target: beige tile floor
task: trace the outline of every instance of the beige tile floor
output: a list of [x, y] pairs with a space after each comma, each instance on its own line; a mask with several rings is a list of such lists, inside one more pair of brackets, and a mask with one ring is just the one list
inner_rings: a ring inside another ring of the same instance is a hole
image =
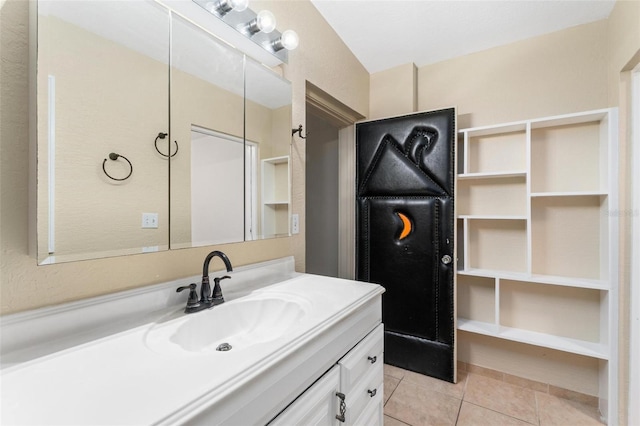
[[385, 364], [384, 391], [384, 426], [456, 425], [461, 426], [483, 425], [492, 426], [506, 425], [523, 426], [531, 425], [586, 426], [592, 425], [601, 426], [596, 408], [592, 405], [561, 398], [549, 393], [549, 389], [527, 383], [523, 386], [518, 385], [516, 380], [502, 380], [489, 374], [463, 371], [458, 371], [458, 384], [453, 384], [435, 379]]

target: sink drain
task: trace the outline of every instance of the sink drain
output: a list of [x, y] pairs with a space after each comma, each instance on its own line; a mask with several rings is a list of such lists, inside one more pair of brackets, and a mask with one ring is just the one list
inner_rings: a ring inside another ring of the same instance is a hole
[[228, 351], [232, 349], [232, 346], [228, 343], [223, 343], [217, 346], [216, 351]]

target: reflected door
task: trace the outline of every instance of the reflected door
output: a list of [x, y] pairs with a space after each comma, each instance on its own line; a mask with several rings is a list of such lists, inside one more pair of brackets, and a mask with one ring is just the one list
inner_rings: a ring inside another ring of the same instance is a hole
[[194, 246], [198, 246], [229, 243], [242, 240], [244, 235], [244, 199], [237, 194], [242, 194], [244, 189], [244, 143], [243, 139], [217, 133], [212, 131], [194, 126], [191, 132], [191, 240]]
[[381, 284], [386, 290], [383, 299], [383, 321], [385, 325], [385, 363], [450, 381], [455, 382], [454, 262], [455, 257], [454, 236], [454, 209], [455, 109], [448, 109], [356, 124], [356, 199], [357, 203], [356, 236], [356, 279]]

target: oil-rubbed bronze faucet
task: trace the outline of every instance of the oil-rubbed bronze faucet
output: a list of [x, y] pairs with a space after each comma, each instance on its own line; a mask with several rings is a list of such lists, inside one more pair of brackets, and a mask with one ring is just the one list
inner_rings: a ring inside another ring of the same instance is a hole
[[208, 254], [204, 260], [203, 269], [203, 274], [200, 292], [200, 300], [197, 300], [196, 286], [195, 282], [187, 286], [180, 287], [175, 291], [180, 292], [186, 289], [190, 289], [187, 305], [185, 309], [185, 313], [192, 313], [207, 309], [224, 302], [222, 291], [220, 285], [220, 281], [224, 279], [230, 279], [231, 277], [227, 275], [214, 278], [214, 286], [213, 291], [211, 290], [209, 274], [209, 264], [213, 257], [219, 257], [225, 264], [227, 272], [233, 272], [232, 264], [225, 253], [216, 250]]

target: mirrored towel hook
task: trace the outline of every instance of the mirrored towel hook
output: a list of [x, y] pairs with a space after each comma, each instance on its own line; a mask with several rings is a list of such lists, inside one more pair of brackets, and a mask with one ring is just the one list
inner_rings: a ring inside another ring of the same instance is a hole
[[123, 159], [129, 164], [130, 170], [127, 176], [123, 178], [117, 178], [113, 177], [106, 171], [105, 164], [107, 160], [106, 157], [104, 160], [102, 166], [104, 172], [106, 176], [113, 180], [118, 181], [123, 181], [129, 178], [133, 172], [133, 168], [132, 163], [124, 156], [113, 152], [108, 155], [109, 159], [115, 161], [119, 158]]
[[298, 127], [299, 128], [293, 128], [292, 131], [292, 136], [298, 133], [299, 137], [302, 139], [307, 139], [305, 138], [307, 137], [302, 135], [303, 127], [301, 123]]
[[162, 153], [159, 149], [157, 143], [158, 143], [158, 139], [163, 139], [169, 134], [161, 132], [160, 132], [155, 139], [154, 144], [156, 151], [161, 155], [168, 158], [173, 157], [177, 154], [179, 148], [177, 142], [178, 141], [174, 141], [176, 148], [175, 152], [173, 154], [169, 155]]

